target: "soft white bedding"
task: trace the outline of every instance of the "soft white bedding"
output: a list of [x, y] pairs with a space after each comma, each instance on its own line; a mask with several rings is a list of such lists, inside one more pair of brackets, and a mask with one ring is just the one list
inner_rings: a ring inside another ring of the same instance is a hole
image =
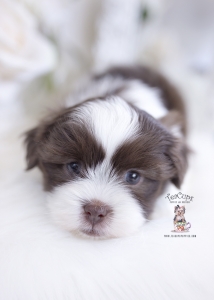
[[0, 299], [5, 300], [54, 300], [88, 300], [117, 299], [121, 300], [140, 299], [213, 299], [214, 295], [213, 280], [214, 271], [213, 204], [212, 188], [213, 184], [213, 144], [208, 134], [191, 134], [189, 143], [197, 152], [191, 156], [189, 172], [181, 191], [194, 197], [192, 203], [186, 205], [186, 218], [192, 225], [189, 235], [196, 235], [196, 237], [164, 237], [164, 235], [171, 235], [174, 204], [169, 204], [164, 194], [158, 203], [154, 216], [155, 220], [150, 221], [138, 234], [129, 238], [106, 240], [100, 241], [80, 239], [62, 231], [52, 223], [46, 211], [45, 202], [45, 195], [43, 191], [39, 171], [24, 172], [24, 152], [19, 134], [26, 128], [30, 126], [31, 121], [25, 118], [18, 121], [16, 126], [2, 139], [1, 149], [0, 224]]

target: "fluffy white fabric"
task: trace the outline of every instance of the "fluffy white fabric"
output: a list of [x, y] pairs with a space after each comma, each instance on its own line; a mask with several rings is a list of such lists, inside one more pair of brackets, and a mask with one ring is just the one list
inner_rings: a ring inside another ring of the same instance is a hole
[[[164, 35], [157, 31], [157, 37], [148, 51], [141, 51], [153, 64], [162, 66], [176, 81], [181, 83], [189, 96], [187, 100], [190, 126], [193, 133], [190, 137], [190, 145], [195, 152], [192, 156], [188, 175], [181, 191], [194, 197], [193, 203], [186, 207], [186, 219], [193, 224], [189, 234], [196, 234], [196, 238], [164, 238], [173, 228], [173, 207], [164, 196], [159, 199], [153, 216], [155, 219], [144, 226], [142, 232], [127, 238], [103, 240], [93, 240], [77, 238], [52, 223], [46, 209], [45, 196], [42, 190], [41, 177], [36, 170], [24, 173], [24, 151], [21, 146], [19, 136], [25, 129], [30, 128], [30, 124], [19, 127], [19, 120], [14, 118], [14, 126], [8, 136], [1, 137], [0, 146], [0, 300], [139, 300], [168, 299], [179, 300], [183, 299], [214, 300], [213, 276], [214, 277], [213, 200], [214, 191], [213, 189], [214, 151], [213, 134], [211, 118], [211, 109], [213, 101], [213, 79], [208, 80], [196, 77], [187, 80], [183, 73], [179, 72], [182, 51], [177, 53], [171, 42], [165, 47]], [[83, 48], [87, 50], [85, 57], [90, 53], [85, 45], [88, 38], [80, 38], [79, 30], [76, 35], [77, 23], [74, 18], [69, 18], [74, 26], [67, 26], [69, 36], [83, 42]], [[98, 57], [96, 65], [102, 62], [102, 66], [106, 64], [106, 43], [102, 43], [102, 49], [95, 51]], [[134, 43], [129, 43], [127, 52], [123, 50], [125, 41], [120, 48], [125, 53], [121, 57], [122, 62], [131, 57]], [[129, 32], [127, 40], [135, 40], [135, 29], [125, 17], [126, 26], [122, 26], [125, 36], [127, 26], [134, 29]], [[81, 23], [86, 20], [90, 10], [87, 9], [85, 15], [79, 18], [75, 10], [74, 14]], [[144, 47], [148, 47], [145, 34], [142, 42]], [[31, 92], [30, 100], [34, 93], [38, 101], [38, 89], [35, 93]], [[204, 47], [197, 35], [196, 41]], [[3, 128], [3, 121], [0, 117], [0, 127]], [[82, 1], [76, 1], [77, 5], [82, 5]], [[150, 26], [148, 37], [152, 35]], [[119, 57], [117, 52], [115, 57], [117, 62]], [[113, 61], [110, 54], [107, 59]], [[84, 1], [91, 7], [91, 2]], [[47, 21], [46, 10], [44, 16]], [[60, 32], [60, 38], [62, 30], [59, 25]], [[130, 39], [130, 32], [134, 35]], [[25, 122], [26, 116], [21, 121]], [[71, 29], [75, 34], [71, 35]], [[77, 59], [75, 55], [72, 61]], [[59, 86], [63, 82], [61, 78]], [[104, 38], [109, 36], [105, 33]]]
[[[192, 224], [190, 234], [196, 234], [196, 238], [168, 238], [163, 236], [172, 233], [173, 206], [163, 196], [158, 203], [156, 213], [156, 219], [143, 226], [143, 230], [134, 236], [119, 239], [97, 240], [81, 239], [59, 229], [50, 219], [46, 209], [45, 195], [42, 189], [41, 177], [38, 171], [24, 172], [23, 150], [20, 146], [16, 133], [15, 137], [9, 135], [4, 144], [4, 159], [1, 160], [0, 233], [0, 300], [63, 300], [67, 299], [78, 300], [137, 299], [213, 299], [213, 280], [214, 270], [213, 249], [213, 205], [212, 196], [209, 192], [212, 181], [211, 173], [203, 167], [206, 163], [213, 164], [210, 158], [213, 151], [213, 146], [205, 136], [200, 138], [202, 143], [198, 148], [198, 155], [193, 156], [186, 182], [182, 191], [195, 197], [193, 203], [187, 206], [186, 217]], [[192, 137], [191, 142], [193, 147], [198, 145], [198, 138]], [[200, 187], [203, 177], [203, 191]], [[170, 212], [167, 216], [167, 205]], [[161, 212], [165, 212], [165, 216], [161, 216]]]

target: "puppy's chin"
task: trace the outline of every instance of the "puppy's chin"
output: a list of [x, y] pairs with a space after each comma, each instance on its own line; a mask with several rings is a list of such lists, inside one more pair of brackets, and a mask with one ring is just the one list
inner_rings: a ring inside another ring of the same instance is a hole
[[[137, 232], [146, 221], [142, 209], [138, 203], [126, 189], [121, 184], [105, 184], [105, 191], [103, 192], [104, 188], [103, 184], [99, 183], [94, 180], [80, 180], [82, 181], [68, 183], [56, 188], [51, 192], [49, 192], [47, 201], [48, 207], [51, 217], [59, 227], [80, 237], [94, 239], [108, 239], [128, 236]], [[84, 203], [93, 203], [93, 199], [99, 199], [103, 205], [108, 204], [111, 209], [109, 214], [101, 221], [93, 225], [88, 218], [84, 210]]]
[[[69, 232], [73, 235], [79, 238], [94, 240], [104, 240], [121, 238], [130, 236], [135, 234], [139, 232], [143, 225], [140, 226], [131, 232], [124, 232], [123, 234], [117, 235], [111, 234], [107, 231], [109, 230], [101, 230], [103, 231], [93, 229], [89, 230], [82, 229], [70, 230]], [[62, 229], [66, 229], [64, 228], [60, 226], [62, 225], [58, 224]]]
[[96, 228], [98, 227], [93, 228], [89, 226], [86, 228], [82, 227], [72, 228], [67, 224], [58, 218], [56, 216], [52, 211], [51, 213], [51, 217], [55, 224], [59, 226], [62, 230], [66, 230], [67, 231], [73, 235], [79, 238], [95, 240], [103, 240], [119, 238], [126, 237], [130, 236], [138, 232], [139, 232], [142, 227], [144, 222], [143, 221], [140, 225], [135, 228], [127, 229], [123, 231], [113, 233], [111, 229], [110, 231], [108, 226], [105, 226], [101, 228]]
[[78, 231], [72, 231], [70, 232], [78, 237], [88, 239], [97, 240], [101, 240], [117, 238], [119, 237], [113, 235], [109, 235], [107, 229], [106, 231], [104, 230], [93, 229], [89, 230], [81, 229]]

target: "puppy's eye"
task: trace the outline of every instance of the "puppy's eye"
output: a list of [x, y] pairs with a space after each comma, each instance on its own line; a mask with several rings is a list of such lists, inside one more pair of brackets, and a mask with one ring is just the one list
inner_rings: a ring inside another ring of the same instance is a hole
[[134, 171], [128, 171], [125, 176], [126, 183], [127, 181], [128, 183], [133, 185], [137, 184], [140, 180], [140, 174], [138, 172]]
[[68, 171], [71, 173], [79, 174], [80, 172], [80, 164], [76, 162], [71, 162], [73, 163], [68, 163], [67, 166]]

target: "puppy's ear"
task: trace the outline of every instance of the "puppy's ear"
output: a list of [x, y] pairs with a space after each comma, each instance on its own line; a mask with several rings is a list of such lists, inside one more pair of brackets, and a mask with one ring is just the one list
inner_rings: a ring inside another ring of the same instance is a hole
[[174, 213], [176, 213], [176, 212], [179, 207], [179, 205], [175, 206], [174, 207]]
[[39, 162], [41, 158], [41, 145], [43, 144], [44, 140], [47, 140], [49, 135], [53, 128], [56, 121], [59, 122], [63, 122], [65, 118], [65, 112], [68, 110], [64, 108], [60, 109], [61, 110], [54, 112], [56, 111], [49, 112], [49, 115], [43, 120], [41, 120], [40, 124], [36, 127], [30, 130], [25, 133], [25, 140], [24, 140], [26, 148], [26, 156], [27, 166], [26, 170], [29, 170], [37, 166], [38, 166]]
[[25, 133], [25, 143], [27, 152], [26, 155], [27, 166], [26, 170], [29, 170], [37, 166], [38, 162], [37, 144], [36, 137], [38, 129], [37, 127]]
[[172, 176], [171, 181], [177, 188], [181, 188], [180, 187], [183, 181], [185, 173], [186, 173], [187, 167], [188, 166], [187, 161], [188, 152], [189, 152], [187, 147], [183, 140], [176, 140], [172, 143], [175, 144], [170, 148], [169, 153], [169, 157], [174, 167], [174, 171]]
[[172, 136], [173, 140], [172, 145], [169, 150], [167, 154], [171, 161], [173, 166], [174, 166], [174, 173], [172, 176], [171, 180], [174, 185], [179, 188], [180, 188], [181, 185], [183, 181], [183, 179], [187, 169], [187, 158], [190, 151], [185, 142], [185, 137], [186, 129], [185, 120], [184, 118], [179, 112], [175, 111], [170, 111], [167, 115], [160, 119], [159, 120], [162, 124]]

